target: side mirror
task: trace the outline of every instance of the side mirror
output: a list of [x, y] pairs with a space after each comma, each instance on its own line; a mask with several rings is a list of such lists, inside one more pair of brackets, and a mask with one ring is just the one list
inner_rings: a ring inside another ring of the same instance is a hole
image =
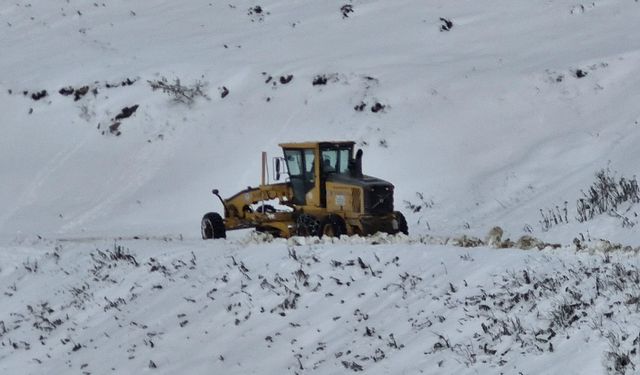
[[218, 195], [219, 192], [218, 189], [213, 189], [212, 191], [213, 195]]
[[278, 181], [284, 176], [282, 175], [287, 175], [287, 171], [285, 161], [286, 159], [282, 157], [273, 157], [272, 161], [273, 169], [272, 168], [274, 181]]

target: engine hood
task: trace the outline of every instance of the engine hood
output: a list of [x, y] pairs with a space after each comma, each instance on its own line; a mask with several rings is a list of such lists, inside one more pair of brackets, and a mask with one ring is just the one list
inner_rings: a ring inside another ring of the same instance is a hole
[[339, 183], [363, 188], [384, 186], [393, 188], [393, 184], [389, 182], [375, 177], [369, 176], [364, 176], [356, 178], [348, 175], [340, 174], [330, 174], [326, 179], [327, 182]]

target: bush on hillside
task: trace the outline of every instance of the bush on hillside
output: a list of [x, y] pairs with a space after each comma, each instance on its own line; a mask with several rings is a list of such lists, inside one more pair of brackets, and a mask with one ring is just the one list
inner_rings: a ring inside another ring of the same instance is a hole
[[[596, 180], [587, 191], [582, 190], [583, 198], [577, 199], [577, 221], [582, 222], [592, 219], [597, 215], [605, 213], [617, 213], [618, 208], [624, 203], [629, 202], [634, 204], [640, 202], [640, 189], [635, 176], [630, 179], [623, 177], [618, 178], [608, 169], [603, 169], [595, 174]], [[619, 214], [615, 216], [623, 216]]]
[[169, 82], [167, 78], [163, 76], [158, 80], [149, 80], [148, 82], [153, 91], [160, 90], [171, 97], [176, 102], [188, 105], [189, 106], [193, 104], [198, 97], [201, 97], [210, 100], [206, 92], [209, 83], [197, 79], [192, 85], [183, 85], [179, 78], [176, 78], [173, 82]]
[[544, 210], [540, 208], [541, 219], [539, 222], [543, 231], [545, 232], [552, 228], [553, 226], [564, 223], [565, 224], [569, 222], [568, 217], [568, 207], [567, 209], [568, 202], [565, 200], [563, 209], [557, 205], [553, 208]]
[[[628, 214], [633, 205], [640, 202], [640, 187], [635, 175], [631, 178], [619, 177], [608, 168], [598, 171], [595, 175], [595, 180], [587, 190], [581, 190], [583, 197], [576, 200], [576, 220], [581, 223], [585, 222], [594, 218], [598, 215], [605, 214], [621, 219], [623, 227], [633, 227], [637, 222], [638, 213], [633, 212], [634, 221]], [[569, 223], [567, 201], [563, 207], [557, 206], [551, 209], [540, 209], [541, 220], [539, 221], [542, 231], [546, 232], [556, 225]], [[628, 204], [625, 210], [622, 210], [624, 204]]]

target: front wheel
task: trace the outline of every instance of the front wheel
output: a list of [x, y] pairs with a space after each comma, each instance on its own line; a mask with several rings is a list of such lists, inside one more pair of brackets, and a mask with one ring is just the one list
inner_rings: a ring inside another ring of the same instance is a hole
[[402, 213], [398, 211], [396, 211], [395, 213], [394, 211], [395, 219], [396, 221], [398, 226], [397, 231], [397, 233], [402, 233], [406, 235], [408, 235], [408, 225], [406, 219]]
[[203, 239], [211, 239], [226, 238], [226, 230], [223, 219], [218, 213], [211, 212], [204, 215], [201, 222], [201, 231]]
[[320, 236], [335, 237], [339, 238], [342, 234], [347, 234], [346, 229], [346, 225], [344, 221], [340, 216], [332, 214], [324, 218], [321, 222], [320, 227], [321, 229]]

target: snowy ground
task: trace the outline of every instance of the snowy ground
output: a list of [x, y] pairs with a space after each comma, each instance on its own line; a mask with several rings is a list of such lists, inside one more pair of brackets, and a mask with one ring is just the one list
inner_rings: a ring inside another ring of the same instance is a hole
[[[0, 4], [0, 286], [0, 370], [9, 373], [87, 372], [95, 374], [152, 371], [167, 373], [309, 373], [333, 374], [361, 368], [371, 373], [592, 373], [637, 371], [637, 250], [640, 245], [637, 184], [640, 134], [640, 4], [634, 0], [548, 1], [355, 0], [351, 1], [141, 1], [17, 0]], [[260, 150], [277, 156], [280, 141], [355, 140], [364, 151], [364, 172], [390, 181], [396, 185], [396, 207], [408, 216], [411, 239], [357, 239], [317, 244], [254, 241], [249, 232], [231, 233], [229, 241], [199, 242], [200, 215], [222, 208], [209, 192], [215, 186], [226, 196], [259, 182]], [[514, 243], [525, 234], [560, 247], [531, 250], [458, 247], [478, 241], [495, 225]], [[149, 85], [163, 78], [189, 85], [201, 82], [204, 95], [188, 106]], [[579, 209], [590, 188], [614, 194], [603, 211]]]
[[630, 371], [637, 361], [640, 338], [640, 263], [636, 253], [573, 252], [567, 249], [535, 251], [462, 248], [410, 243], [390, 244], [384, 240], [343, 241], [340, 246], [303, 240], [262, 243], [249, 236], [234, 240], [203, 243], [175, 239], [40, 243], [3, 248], [3, 264], [0, 270], [0, 284], [3, 294], [3, 315], [0, 324], [0, 368], [3, 373], [138, 373], [148, 371], [165, 374], [344, 373], [363, 371], [374, 374], [492, 373], [563, 374], [602, 373], [606, 368]]

